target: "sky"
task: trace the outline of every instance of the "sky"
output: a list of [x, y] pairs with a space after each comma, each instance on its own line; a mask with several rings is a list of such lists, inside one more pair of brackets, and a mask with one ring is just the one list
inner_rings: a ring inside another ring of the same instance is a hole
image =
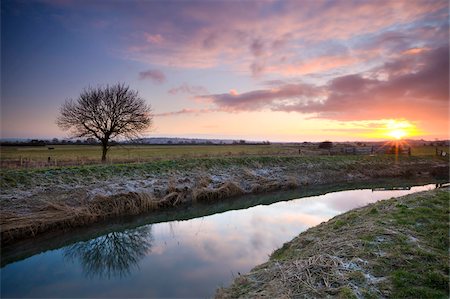
[[68, 99], [75, 99], [85, 87], [125, 82], [153, 107], [153, 126], [142, 135], [149, 137], [189, 137], [280, 141], [365, 140], [382, 140], [399, 137], [419, 139], [449, 139], [449, 2], [445, 0], [423, 1], [408, 0], [384, 1], [320, 1], [306, 0], [284, 1], [120, 1], [46, 0], [14, 1], [2, 0], [1, 5], [1, 138], [64, 138], [69, 134], [59, 129], [55, 123], [61, 105]]

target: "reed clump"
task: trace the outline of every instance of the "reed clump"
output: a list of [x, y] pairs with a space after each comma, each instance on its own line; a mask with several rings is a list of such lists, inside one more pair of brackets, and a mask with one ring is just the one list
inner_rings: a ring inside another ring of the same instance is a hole
[[179, 204], [186, 198], [187, 194], [186, 190], [183, 192], [179, 191], [175, 191], [168, 194], [163, 198], [161, 200], [157, 201], [156, 202], [158, 208], [163, 207], [168, 207], [175, 206]]
[[267, 181], [265, 182], [258, 182], [252, 185], [251, 192], [252, 193], [261, 193], [274, 191], [283, 189], [283, 185], [280, 183], [276, 181]]
[[235, 183], [230, 181], [223, 183], [219, 188], [200, 188], [192, 190], [192, 198], [194, 202], [209, 202], [218, 200], [235, 196], [241, 195], [245, 193], [244, 190]]
[[112, 216], [131, 215], [137, 215], [137, 214], [157, 209], [159, 205], [155, 199], [149, 195], [144, 193], [130, 192], [123, 194], [119, 194], [111, 196], [97, 196], [89, 203], [88, 208], [89, 213], [104, 218]]
[[132, 192], [110, 196], [103, 196], [99, 195], [90, 200], [85, 200], [75, 203], [41, 200], [37, 200], [33, 203], [29, 203], [26, 207], [27, 213], [21, 213], [10, 211], [2, 211], [1, 216], [1, 241], [5, 244], [17, 239], [29, 238], [41, 233], [53, 230], [64, 230], [75, 227], [87, 225], [103, 219], [120, 216], [134, 215], [158, 209], [163, 205], [165, 198], [159, 201], [148, 194], [142, 193]]

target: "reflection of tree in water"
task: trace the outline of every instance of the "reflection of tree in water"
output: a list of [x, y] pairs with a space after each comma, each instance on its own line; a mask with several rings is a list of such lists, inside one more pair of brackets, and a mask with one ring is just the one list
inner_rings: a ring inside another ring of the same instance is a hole
[[112, 232], [97, 238], [84, 242], [77, 243], [66, 248], [63, 255], [68, 259], [75, 260], [79, 259], [81, 263], [84, 273], [89, 277], [97, 276], [110, 278], [115, 276], [122, 277], [129, 275], [133, 268], [138, 268], [138, 262], [151, 248], [152, 244], [151, 225], [140, 227], [140, 228], [118, 232]]

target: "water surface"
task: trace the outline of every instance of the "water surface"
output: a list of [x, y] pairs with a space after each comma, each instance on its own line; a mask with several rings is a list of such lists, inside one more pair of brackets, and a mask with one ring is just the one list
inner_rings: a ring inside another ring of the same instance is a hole
[[1, 269], [1, 297], [128, 297], [212, 297], [217, 287], [226, 286], [240, 273], [247, 272], [256, 265], [267, 261], [270, 253], [308, 228], [314, 226], [348, 210], [380, 200], [435, 188], [433, 184], [397, 190], [363, 189], [335, 192], [238, 210], [232, 210], [208, 216], [182, 221], [173, 221], [147, 225], [132, 229], [111, 232], [95, 238], [32, 256], [23, 260], [9, 264]]

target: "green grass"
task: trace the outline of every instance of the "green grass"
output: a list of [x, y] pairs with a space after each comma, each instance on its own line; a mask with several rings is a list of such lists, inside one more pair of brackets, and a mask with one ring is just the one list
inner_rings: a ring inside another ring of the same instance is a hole
[[387, 253], [384, 257], [379, 258], [373, 262], [376, 275], [389, 277], [393, 287], [391, 297], [396, 298], [406, 298], [410, 297], [423, 298], [447, 298], [449, 290], [448, 282], [449, 276], [448, 255], [449, 241], [448, 237], [449, 227], [449, 191], [439, 191], [430, 196], [423, 195], [418, 198], [407, 198], [400, 203], [395, 203], [389, 213], [378, 217], [382, 219], [384, 223], [390, 223], [390, 227], [401, 232], [401, 234], [392, 235], [387, 241], [377, 243], [377, 249]]
[[[434, 156], [436, 153], [436, 147], [434, 146], [418, 146], [412, 148], [412, 155], [419, 156]], [[448, 153], [450, 153], [450, 148], [448, 147], [443, 146], [439, 146], [437, 147], [439, 152], [442, 150]]]
[[142, 163], [112, 164], [102, 164], [38, 168], [0, 169], [0, 187], [5, 188], [14, 187], [51, 186], [57, 184], [83, 184], [111, 178], [135, 178], [142, 179], [155, 174], [182, 172], [190, 171], [194, 169], [207, 171], [216, 168], [239, 167], [251, 167], [255, 168], [268, 166], [275, 167], [283, 167], [293, 171], [309, 168], [313, 171], [325, 170], [330, 171], [364, 172], [375, 170], [385, 170], [395, 166], [401, 166], [427, 163], [431, 163], [435, 158], [412, 157], [404, 156], [397, 159], [392, 155], [366, 156], [351, 155], [347, 156], [270, 156], [219, 157], [201, 158], [186, 158], [159, 160]]
[[[372, 260], [374, 275], [388, 277], [392, 285], [392, 298], [446, 298], [449, 293], [449, 262], [448, 255], [449, 241], [448, 237], [449, 227], [449, 191], [439, 191], [430, 196], [422, 195], [417, 198], [407, 197], [399, 203], [392, 204], [387, 213], [376, 216], [387, 228], [395, 230], [401, 233], [391, 235], [382, 242], [377, 242], [375, 236], [369, 240], [376, 243], [376, 249], [385, 252], [385, 256]], [[370, 257], [370, 250], [375, 250], [375, 247], [370, 247], [366, 258]]]
[[309, 156], [305, 157], [297, 156], [267, 156], [195, 158], [164, 160], [143, 163], [139, 163], [71, 166], [23, 169], [0, 169], [0, 186], [4, 188], [20, 186], [47, 185], [62, 183], [80, 183], [117, 177], [144, 178], [148, 175], [183, 171], [189, 171], [193, 169], [202, 170], [209, 170], [213, 168], [279, 166], [296, 170], [313, 166], [316, 171], [323, 169], [334, 171], [360, 172], [376, 170], [385, 170], [397, 165], [413, 165], [417, 163], [431, 163], [435, 158], [407, 157], [400, 157], [397, 161], [393, 155], [383, 155], [374, 157], [364, 156]]
[[[132, 161], [146, 161], [202, 157], [244, 156], [281, 155], [297, 155], [299, 147], [291, 145], [279, 145], [276, 144], [272, 145], [138, 145], [140, 146], [131, 145], [127, 146], [121, 145], [112, 146], [108, 153], [108, 163], [114, 163]], [[0, 147], [0, 161], [14, 161], [26, 163], [28, 161], [46, 163], [49, 156], [52, 163], [58, 165], [58, 163], [69, 162], [77, 164], [82, 164], [85, 162], [100, 162], [101, 152], [101, 147], [96, 145], [57, 145], [53, 146], [4, 146]], [[435, 147], [429, 146], [420, 146], [412, 148], [412, 156], [435, 156]], [[439, 147], [439, 150], [449, 151], [448, 147]], [[318, 150], [314, 147], [306, 147], [310, 150]], [[49, 151], [48, 147], [55, 148]]]
[[[196, 157], [219, 156], [246, 155], [258, 155], [287, 154], [299, 151], [290, 147], [275, 145], [171, 145], [154, 145], [128, 146], [118, 145], [111, 147], [108, 153], [108, 159], [113, 162], [126, 160], [137, 161], [147, 161], [157, 159], [170, 159]], [[54, 146], [42, 146], [38, 147], [24, 146], [5, 146], [1, 147], [1, 161], [16, 160], [30, 160], [38, 162], [46, 162], [49, 156], [52, 161], [85, 161], [100, 160], [101, 154], [101, 147], [94, 145], [58, 145]], [[49, 151], [48, 147], [55, 148]]]

